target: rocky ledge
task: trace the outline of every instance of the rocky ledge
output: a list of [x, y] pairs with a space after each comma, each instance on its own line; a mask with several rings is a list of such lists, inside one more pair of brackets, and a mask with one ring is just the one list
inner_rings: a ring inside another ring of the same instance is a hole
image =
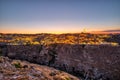
[[16, 60], [8, 59], [10, 58], [6, 57], [0, 56], [0, 80], [81, 80], [79, 79], [78, 78], [71, 75], [62, 71], [54, 69], [55, 68], [46, 67], [48, 66], [43, 66], [35, 64], [30, 63], [26, 61]]

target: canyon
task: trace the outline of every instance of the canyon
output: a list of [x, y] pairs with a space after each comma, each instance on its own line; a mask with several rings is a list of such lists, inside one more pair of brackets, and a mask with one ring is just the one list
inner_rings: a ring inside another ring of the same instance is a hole
[[90, 45], [72, 44], [51, 44], [49, 45], [1, 45], [1, 52], [3, 56], [6, 56], [12, 59], [17, 59], [29, 61], [29, 62], [48, 66], [53, 67], [60, 70], [65, 71], [80, 78], [87, 80], [91, 79], [96, 80], [102, 79], [103, 80], [119, 80], [120, 78], [120, 46], [104, 45]]

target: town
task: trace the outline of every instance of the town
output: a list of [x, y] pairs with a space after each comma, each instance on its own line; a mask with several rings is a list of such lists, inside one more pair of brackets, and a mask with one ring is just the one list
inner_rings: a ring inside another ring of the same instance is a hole
[[79, 44], [94, 45], [118, 45], [120, 44], [119, 37], [120, 39], [120, 34], [99, 34], [83, 33], [77, 33], [71, 34], [73, 33], [59, 34], [50, 34], [46, 33], [36, 34], [6, 34], [0, 33], [0, 43], [6, 43], [8, 45], [39, 45], [37, 44], [45, 45], [57, 43], [72, 44]]

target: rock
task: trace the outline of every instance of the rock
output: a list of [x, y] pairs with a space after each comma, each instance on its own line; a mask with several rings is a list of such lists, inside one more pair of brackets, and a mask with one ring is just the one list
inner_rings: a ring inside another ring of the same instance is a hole
[[[0, 64], [0, 80], [55, 80], [55, 77], [57, 77], [57, 80], [71, 80], [71, 79], [74, 80], [81, 80], [79, 79], [78, 78], [71, 75], [62, 71], [57, 70], [52, 68], [46, 67], [48, 66], [43, 66], [35, 64], [30, 63], [25, 61], [15, 60], [7, 59], [9, 58], [5, 57], [0, 56], [1, 63]], [[53, 74], [57, 74], [53, 76], [50, 75], [51, 73]], [[20, 66], [21, 67], [19, 67], [15, 65], [13, 64], [16, 64]], [[62, 76], [63, 78], [63, 74], [66, 79], [63, 79]], [[71, 78], [69, 79], [66, 78]]]
[[42, 48], [39, 52], [39, 45], [35, 45], [27, 46], [23, 45], [23, 46], [8, 45], [7, 47], [8, 51], [7, 55], [9, 58], [13, 58], [17, 59], [26, 60], [33, 63], [36, 63], [53, 67], [57, 69], [59, 69], [70, 73], [79, 77], [81, 77], [84, 79], [86, 79], [87, 76], [87, 79], [99, 79], [108, 80], [106, 79], [115, 80], [119, 80], [120, 78], [120, 46], [102, 45], [85, 45], [85, 46], [77, 44], [71, 45], [73, 44], [49, 44], [51, 45], [42, 46]]

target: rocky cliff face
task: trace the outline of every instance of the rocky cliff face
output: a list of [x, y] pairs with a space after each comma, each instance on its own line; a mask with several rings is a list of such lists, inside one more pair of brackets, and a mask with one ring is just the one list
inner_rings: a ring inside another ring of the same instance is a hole
[[100, 80], [98, 79], [107, 80], [119, 80], [120, 78], [120, 46], [102, 45], [80, 45], [62, 44], [52, 44], [50, 45], [45, 46], [39, 45], [19, 46], [11, 46], [9, 45], [5, 48], [7, 48], [7, 56], [11, 58], [25, 60], [35, 63], [51, 66], [56, 68], [62, 70], [66, 71], [79, 77], [81, 77], [85, 79], [86, 80], [91, 79], [95, 79]]

